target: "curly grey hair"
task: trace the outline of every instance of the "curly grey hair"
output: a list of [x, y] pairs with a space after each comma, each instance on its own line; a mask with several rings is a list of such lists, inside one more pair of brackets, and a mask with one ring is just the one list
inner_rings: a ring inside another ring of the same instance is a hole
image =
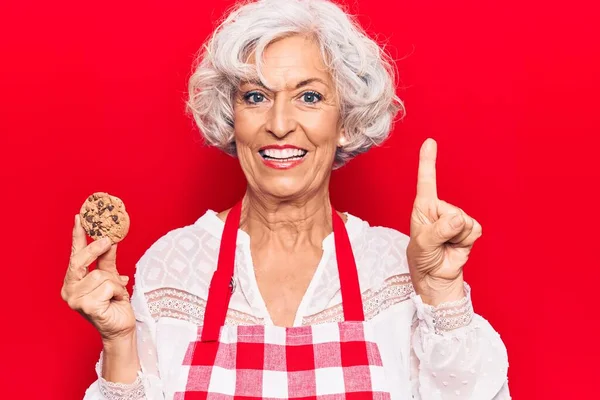
[[[387, 53], [373, 40], [369, 38], [357, 22], [337, 5], [327, 0], [260, 0], [240, 4], [230, 12], [201, 49], [195, 62], [193, 73], [189, 80], [187, 110], [193, 117], [208, 144], [215, 146], [232, 155], [236, 154], [234, 135], [233, 100], [241, 79], [259, 79], [266, 85], [261, 69], [262, 53], [269, 44], [278, 39], [298, 34], [314, 37], [319, 45], [324, 59], [334, 80], [345, 134], [345, 144], [338, 149], [334, 163], [336, 168], [375, 145], [379, 145], [388, 137], [395, 116], [400, 111], [404, 114], [403, 104], [395, 92], [395, 77], [393, 63]], [[256, 65], [247, 64], [248, 57], [254, 51]]]

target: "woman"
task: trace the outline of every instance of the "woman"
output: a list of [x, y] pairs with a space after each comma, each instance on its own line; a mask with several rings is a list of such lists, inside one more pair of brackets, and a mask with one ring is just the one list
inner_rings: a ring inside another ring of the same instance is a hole
[[[169, 232], [149, 249], [137, 264], [136, 282], [131, 302], [115, 263], [117, 247], [98, 241], [86, 246], [85, 234], [76, 216], [73, 234], [73, 251], [62, 294], [69, 305], [90, 320], [101, 334], [104, 348], [97, 366], [98, 378], [87, 391], [84, 399], [232, 399], [236, 398], [393, 399], [508, 399], [507, 354], [501, 339], [486, 321], [473, 313], [468, 289], [461, 270], [476, 239], [481, 236], [481, 226], [463, 211], [437, 198], [435, 172], [436, 142], [428, 138], [421, 149], [416, 200], [411, 218], [410, 237], [389, 228], [371, 227], [356, 216], [336, 212], [330, 204], [328, 187], [331, 171], [385, 139], [401, 103], [394, 94], [392, 69], [384, 53], [338, 6], [323, 0], [265, 0], [242, 5], [232, 12], [211, 37], [190, 80], [189, 108], [208, 142], [238, 157], [248, 183], [245, 196], [231, 209], [218, 213], [209, 211], [194, 224]], [[97, 258], [99, 268], [87, 274], [87, 267]]]

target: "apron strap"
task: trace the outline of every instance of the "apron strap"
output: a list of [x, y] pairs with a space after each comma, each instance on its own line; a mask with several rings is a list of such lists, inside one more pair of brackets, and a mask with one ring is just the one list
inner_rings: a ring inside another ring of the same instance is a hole
[[213, 275], [209, 288], [208, 297], [205, 312], [201, 338], [201, 342], [217, 341], [219, 337], [220, 328], [224, 326], [230, 299], [232, 292], [230, 288], [230, 284], [233, 278], [236, 248], [237, 235], [241, 214], [242, 202], [240, 201], [232, 208], [227, 216], [221, 240], [217, 266], [217, 269]]
[[[202, 342], [218, 341], [220, 328], [224, 325], [231, 295], [230, 283], [233, 278], [235, 259], [237, 235], [241, 216], [242, 200], [232, 208], [227, 216], [221, 240], [217, 267], [210, 284], [201, 337]], [[345, 321], [364, 321], [364, 316], [362, 300], [355, 260], [348, 235], [343, 221], [332, 207], [332, 219], [333, 231], [343, 307]]]
[[340, 285], [344, 318], [345, 321], [364, 321], [364, 316], [362, 300], [356, 264], [348, 234], [342, 219], [332, 207], [332, 219], [336, 256], [340, 281]]

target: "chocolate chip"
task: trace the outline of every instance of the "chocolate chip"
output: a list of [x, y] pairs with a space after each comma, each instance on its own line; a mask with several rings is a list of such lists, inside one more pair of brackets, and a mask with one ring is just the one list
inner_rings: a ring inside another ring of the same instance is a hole
[[92, 223], [93, 221], [93, 217], [90, 215], [89, 215], [85, 218], [88, 223]]
[[97, 232], [97, 236], [102, 236], [102, 233], [99, 229]]
[[94, 230], [90, 230], [90, 236], [94, 236], [96, 233]]
[[118, 217], [117, 215], [113, 215], [111, 216], [114, 222], [118, 222]]
[[92, 202], [93, 200], [93, 196], [90, 196], [88, 199], [89, 202]]
[[114, 209], [114, 205], [111, 204], [107, 206], [108, 210], [111, 211]]
[[99, 215], [101, 216], [104, 212], [106, 209], [101, 209], [98, 214]]
[[101, 199], [98, 203], [98, 207], [101, 208], [105, 205], [104, 204], [102, 200]]
[[95, 222], [94, 222], [92, 226], [94, 228], [96, 228], [98, 224]]

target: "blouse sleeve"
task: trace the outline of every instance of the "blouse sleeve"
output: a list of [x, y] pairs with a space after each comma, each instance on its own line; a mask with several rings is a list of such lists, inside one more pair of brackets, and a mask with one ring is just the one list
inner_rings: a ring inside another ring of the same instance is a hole
[[84, 400], [164, 400], [165, 396], [159, 374], [155, 343], [156, 335], [156, 329], [155, 322], [150, 313], [144, 290], [140, 286], [140, 280], [136, 279], [136, 283], [131, 300], [136, 318], [137, 332], [137, 345], [141, 368], [136, 379], [133, 383], [127, 384], [106, 381], [101, 375], [102, 367], [102, 352], [96, 365], [97, 379], [86, 391]]
[[436, 308], [423, 303], [419, 295], [413, 294], [412, 299], [416, 309], [416, 318], [412, 331], [411, 378], [413, 398], [427, 400], [449, 399], [510, 400], [507, 380], [508, 360], [506, 349], [499, 335], [485, 319], [473, 312], [470, 294], [470, 288], [465, 282], [465, 297], [455, 302], [439, 304]]

